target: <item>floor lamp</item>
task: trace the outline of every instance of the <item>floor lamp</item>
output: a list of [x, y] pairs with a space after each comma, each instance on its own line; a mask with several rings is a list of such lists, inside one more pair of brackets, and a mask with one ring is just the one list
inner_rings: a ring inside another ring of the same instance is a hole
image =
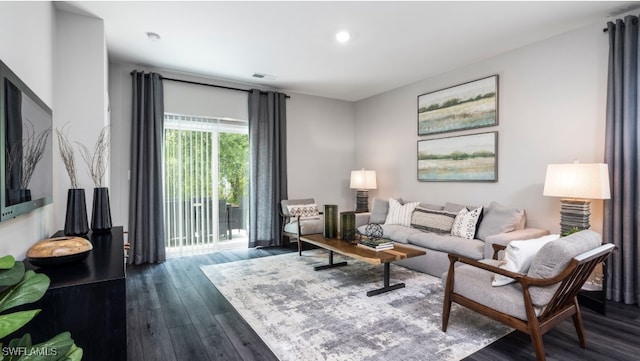
[[350, 185], [350, 189], [357, 189], [356, 200], [356, 212], [368, 212], [368, 189], [377, 189], [376, 179], [376, 175], [375, 171], [371, 170], [365, 170], [364, 168], [361, 170], [351, 171]]
[[582, 164], [578, 163], [570, 164], [548, 164], [543, 193], [546, 196], [561, 197], [561, 234], [567, 234], [577, 230], [589, 229], [590, 225], [589, 220], [591, 199], [610, 199], [608, 165], [601, 163]]

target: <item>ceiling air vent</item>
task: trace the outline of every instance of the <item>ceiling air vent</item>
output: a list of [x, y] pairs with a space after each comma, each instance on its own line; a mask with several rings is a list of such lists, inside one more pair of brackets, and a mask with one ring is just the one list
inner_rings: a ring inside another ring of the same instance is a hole
[[255, 73], [251, 76], [258, 79], [272, 80], [275, 80], [275, 76], [261, 73]]

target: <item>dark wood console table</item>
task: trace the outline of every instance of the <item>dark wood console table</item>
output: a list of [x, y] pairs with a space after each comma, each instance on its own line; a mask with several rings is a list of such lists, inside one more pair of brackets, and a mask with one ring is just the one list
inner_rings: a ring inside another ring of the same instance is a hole
[[[88, 234], [86, 238], [90, 240], [94, 248], [85, 261], [81, 263], [50, 268], [38, 268], [25, 261], [25, 267], [47, 275], [51, 278], [51, 286], [42, 299], [35, 304], [28, 305], [28, 309], [41, 308], [42, 312], [23, 328], [15, 333], [20, 336], [30, 332], [34, 343], [42, 342], [64, 331], [69, 331], [76, 344], [84, 350], [83, 360], [97, 361], [102, 360], [127, 360], [126, 341], [126, 286], [122, 227], [114, 227], [110, 233], [102, 234]], [[60, 231], [53, 236], [63, 236]]]

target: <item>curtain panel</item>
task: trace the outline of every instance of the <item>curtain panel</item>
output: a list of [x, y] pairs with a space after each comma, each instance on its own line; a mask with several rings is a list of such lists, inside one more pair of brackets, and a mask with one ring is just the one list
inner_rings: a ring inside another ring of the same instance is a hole
[[256, 89], [252, 89], [249, 94], [249, 124], [250, 175], [249, 232], [249, 247], [281, 245], [280, 232], [282, 221], [278, 211], [280, 200], [287, 198], [286, 126], [286, 95], [278, 92], [262, 92]]
[[134, 71], [132, 73], [133, 87], [130, 178], [129, 229], [129, 240], [131, 247], [128, 263], [138, 264], [163, 262], [166, 258], [165, 251], [165, 232], [163, 212], [162, 175], [162, 160], [163, 138], [164, 104], [162, 77], [156, 73], [146, 73]]
[[640, 300], [640, 248], [637, 240], [640, 235], [640, 179], [638, 109], [638, 16], [629, 16], [607, 24], [609, 40], [609, 54], [606, 120], [605, 161], [609, 166], [611, 182], [611, 199], [604, 202], [604, 240], [616, 244], [617, 248], [607, 263], [607, 299], [628, 304], [638, 304]]

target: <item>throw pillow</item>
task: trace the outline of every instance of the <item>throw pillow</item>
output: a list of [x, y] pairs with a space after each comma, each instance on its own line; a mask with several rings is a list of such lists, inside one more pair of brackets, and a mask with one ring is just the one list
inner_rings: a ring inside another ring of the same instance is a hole
[[524, 215], [524, 210], [520, 209], [515, 209], [506, 207], [496, 202], [492, 202], [485, 210], [481, 224], [479, 226], [477, 234], [477, 238], [483, 240], [489, 236], [501, 233], [510, 232], [518, 229]]
[[455, 219], [457, 215], [456, 213], [446, 212], [444, 211], [428, 209], [420, 207], [416, 207], [411, 218], [411, 227], [418, 229], [425, 232], [430, 232], [442, 234], [448, 234], [450, 233]]
[[[290, 216], [295, 217], [299, 216], [303, 218], [319, 217], [319, 211], [316, 203], [312, 204], [292, 205], [287, 205], [287, 210]], [[296, 220], [292, 217], [291, 222], [293, 222]]]
[[451, 235], [461, 237], [468, 239], [474, 239], [476, 231], [476, 227], [482, 215], [483, 207], [481, 206], [470, 211], [467, 208], [463, 208], [457, 215], [452, 226]]
[[395, 224], [410, 227], [411, 221], [411, 216], [414, 210], [420, 202], [415, 202], [409, 203], [402, 205], [396, 200], [390, 197], [389, 202], [389, 210], [384, 224], [391, 225]]
[[[505, 250], [504, 256], [500, 264], [499, 268], [516, 273], [526, 274], [528, 271], [535, 256], [542, 247], [550, 241], [558, 239], [560, 235], [552, 234], [537, 239], [527, 240], [511, 241]], [[502, 286], [516, 281], [512, 278], [497, 274], [495, 274], [492, 283], [493, 286]]]
[[[369, 220], [369, 223], [384, 224], [388, 213], [389, 207], [389, 202], [386, 200], [378, 198], [374, 198], [373, 201], [371, 212]], [[402, 204], [402, 198], [396, 199]]]

